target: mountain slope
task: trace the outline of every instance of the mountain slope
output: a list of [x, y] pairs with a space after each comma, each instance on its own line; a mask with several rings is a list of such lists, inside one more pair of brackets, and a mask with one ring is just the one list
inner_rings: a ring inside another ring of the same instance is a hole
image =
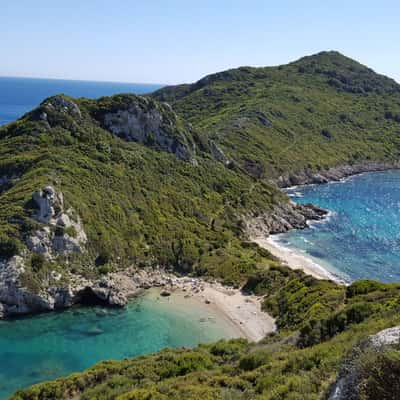
[[155, 92], [151, 97], [171, 103], [175, 111], [214, 141], [225, 153], [227, 158], [235, 161], [249, 173], [258, 178], [277, 178], [282, 175], [296, 174], [303, 170], [319, 171], [338, 165], [378, 161], [397, 161], [399, 157], [400, 107], [400, 86], [395, 81], [375, 73], [370, 69], [336, 52], [323, 52], [283, 66], [262, 68], [244, 67], [210, 75], [193, 84], [163, 88]]
[[[346, 288], [283, 267], [268, 253], [245, 240], [249, 225], [266, 234], [305, 225], [305, 215], [317, 218], [312, 209], [295, 207], [269, 180], [294, 183], [298, 174], [319, 171], [340, 165], [388, 167], [399, 163], [400, 97], [398, 84], [335, 52], [324, 52], [281, 67], [261, 68], [245, 67], [212, 75], [192, 85], [164, 88], [147, 98], [125, 95], [93, 100], [57, 96], [46, 100], [39, 108], [13, 124], [0, 129], [0, 246], [2, 282], [12, 282], [0, 288], [3, 314], [24, 312], [30, 303], [50, 309], [77, 303], [88, 286], [103, 293], [92, 281], [130, 267], [169, 267], [178, 272], [215, 277], [236, 285], [244, 284], [243, 290], [262, 296], [264, 309], [276, 318], [278, 332], [253, 345], [241, 340], [222, 342], [192, 350], [170, 350], [130, 360], [102, 363], [84, 372], [18, 392], [14, 399], [192, 399], [273, 400], [327, 399], [339, 387], [335, 383], [347, 370], [348, 360], [362, 360], [365, 364], [355, 370], [359, 400], [397, 399], [399, 362], [398, 345], [374, 350], [364, 345], [369, 335], [399, 324], [400, 285], [361, 280]], [[79, 279], [78, 289], [71, 284]]]
[[213, 276], [237, 285], [259, 268], [276, 263], [268, 253], [243, 242], [245, 217], [250, 215], [270, 212], [278, 203], [287, 201], [285, 196], [272, 186], [229, 168], [201, 150], [201, 138], [166, 105], [133, 95], [121, 95], [96, 101], [84, 99], [74, 100], [61, 95], [45, 100], [40, 107], [14, 123], [0, 129], [1, 179], [0, 206], [0, 257], [3, 264], [0, 297], [4, 315], [62, 307], [78, 301], [80, 289], [71, 289], [70, 282], [97, 279], [108, 272], [123, 270], [129, 267], [167, 267], [179, 272]]

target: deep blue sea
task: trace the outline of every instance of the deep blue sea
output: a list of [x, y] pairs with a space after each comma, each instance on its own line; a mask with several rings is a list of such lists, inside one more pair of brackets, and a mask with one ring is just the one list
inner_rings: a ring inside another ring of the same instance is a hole
[[278, 235], [278, 242], [287, 247], [299, 250], [309, 256], [332, 272], [349, 281], [358, 279], [369, 278], [387, 282], [400, 281], [400, 171], [388, 171], [358, 175], [338, 183], [331, 183], [323, 185], [312, 185], [288, 189], [288, 193], [294, 201], [302, 203], [310, 202], [330, 210], [332, 214], [327, 221], [313, 224], [309, 229], [294, 231], [286, 234]]
[[62, 93], [74, 97], [81, 97], [96, 98], [121, 93], [129, 93], [142, 94], [151, 92], [163, 86], [162, 85], [150, 84], [126, 83], [106, 82], [84, 81], [44, 79], [26, 78], [18, 78], [0, 77], [0, 125], [12, 122], [37, 106], [46, 98], [53, 95]]

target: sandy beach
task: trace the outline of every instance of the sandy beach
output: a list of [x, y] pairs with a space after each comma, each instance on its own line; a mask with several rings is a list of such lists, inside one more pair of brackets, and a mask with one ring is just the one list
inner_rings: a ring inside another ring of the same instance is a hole
[[257, 342], [264, 338], [269, 333], [275, 331], [275, 320], [268, 314], [261, 310], [261, 298], [253, 296], [248, 296], [243, 294], [238, 290], [231, 289], [229, 290], [217, 285], [206, 284], [203, 291], [197, 295], [201, 300], [205, 302], [217, 312], [222, 313], [236, 326], [241, 335], [251, 341]]
[[270, 237], [256, 237], [251, 239], [261, 247], [266, 249], [288, 266], [293, 269], [301, 269], [306, 273], [318, 279], [328, 279], [340, 284], [344, 284], [343, 280], [328, 271], [316, 262], [300, 253], [288, 248], [281, 246]]
[[[217, 282], [207, 282], [197, 278], [190, 278], [188, 277], [180, 278], [173, 275], [168, 275], [164, 274], [159, 274], [162, 280], [160, 284], [153, 285], [159, 287], [159, 294], [161, 298], [164, 297], [174, 302], [189, 304], [194, 301], [208, 308], [223, 321], [230, 326], [231, 337], [243, 337], [255, 342], [259, 341], [265, 337], [265, 335], [276, 330], [275, 322], [274, 318], [261, 310], [261, 304], [262, 298], [260, 297], [243, 294], [240, 290], [224, 286]], [[156, 271], [152, 276], [157, 282], [159, 278]]]

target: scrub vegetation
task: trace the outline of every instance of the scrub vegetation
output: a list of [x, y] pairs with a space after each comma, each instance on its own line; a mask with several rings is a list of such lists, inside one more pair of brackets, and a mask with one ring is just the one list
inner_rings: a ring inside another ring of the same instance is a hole
[[[245, 240], [244, 218], [270, 212], [278, 204], [289, 200], [271, 181], [279, 176], [305, 170], [316, 171], [339, 165], [400, 160], [400, 86], [395, 82], [336, 52], [324, 52], [283, 66], [263, 68], [242, 67], [208, 76], [193, 84], [163, 88], [144, 99], [129, 94], [96, 100], [60, 98], [75, 104], [80, 111], [50, 110], [45, 103], [13, 124], [0, 128], [0, 176], [4, 177], [0, 186], [0, 256], [6, 258], [26, 252], [25, 239], [41, 225], [34, 219], [33, 192], [49, 184], [64, 193], [64, 202], [78, 213], [88, 237], [86, 253], [48, 261], [34, 254], [25, 271], [25, 285], [38, 285], [48, 269], [67, 270], [90, 276], [104, 274], [130, 265], [167, 267], [179, 273], [216, 278], [263, 297], [263, 308], [276, 318], [278, 331], [255, 345], [243, 340], [222, 341], [192, 349], [164, 350], [158, 353], [124, 361], [105, 361], [83, 372], [20, 391], [14, 395], [13, 400], [85, 399], [151, 400], [166, 399], [276, 400], [327, 399], [342, 366], [354, 347], [365, 341], [368, 335], [399, 324], [400, 284], [384, 284], [373, 281], [358, 281], [347, 287], [311, 277], [283, 266], [268, 252]], [[399, 350], [395, 347], [382, 352], [369, 351], [360, 372], [363, 399], [398, 399]], [[148, 136], [145, 141], [133, 142], [112, 133], [106, 126], [106, 114], [128, 109], [133, 104], [139, 109], [156, 110], [173, 145], [167, 152], [162, 149], [156, 136]], [[173, 151], [185, 145], [187, 159], [178, 158]]]

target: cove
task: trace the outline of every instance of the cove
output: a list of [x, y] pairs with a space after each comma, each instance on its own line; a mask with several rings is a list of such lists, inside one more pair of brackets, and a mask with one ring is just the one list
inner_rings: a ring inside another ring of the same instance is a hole
[[0, 322], [0, 399], [5, 399], [18, 389], [40, 382], [52, 379], [85, 369], [102, 360], [109, 359], [121, 359], [155, 352], [167, 347], [193, 347], [200, 343], [212, 342], [222, 338], [229, 338], [238, 336], [230, 322], [199, 301], [174, 294], [171, 298], [160, 297], [157, 290], [149, 290], [145, 295], [132, 301], [123, 309], [114, 309], [99, 307], [77, 307], [65, 311]]
[[320, 185], [311, 185], [291, 188], [286, 191], [297, 203], [312, 203], [332, 211], [330, 217], [323, 222], [312, 224], [309, 229], [293, 231], [279, 235], [275, 238], [279, 244], [301, 252], [335, 274], [348, 281], [359, 279], [373, 279], [385, 282], [400, 281], [400, 171], [388, 171], [384, 172], [370, 173], [354, 176], [343, 181]]

